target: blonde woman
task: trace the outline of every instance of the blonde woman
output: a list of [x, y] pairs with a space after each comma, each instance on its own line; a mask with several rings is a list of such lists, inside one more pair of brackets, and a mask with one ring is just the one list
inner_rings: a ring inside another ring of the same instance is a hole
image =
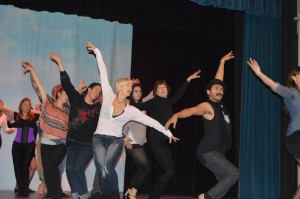
[[102, 88], [102, 92], [103, 98], [102, 107], [96, 131], [93, 140], [93, 151], [95, 158], [95, 163], [100, 176], [100, 186], [105, 197], [112, 199], [120, 199], [118, 184], [118, 178], [115, 169], [115, 165], [123, 149], [124, 144], [122, 132], [122, 128], [128, 121], [133, 120], [154, 128], [161, 132], [169, 138], [169, 142], [176, 142], [179, 138], [174, 137], [168, 129], [167, 132], [161, 124], [127, 103], [127, 98], [130, 94], [132, 90], [132, 81], [128, 78], [121, 78], [115, 81], [116, 93], [113, 90], [109, 83], [105, 64], [104, 64], [100, 50], [95, 47], [89, 42], [87, 42], [87, 46], [88, 50], [94, 52], [96, 55], [97, 62], [100, 73], [100, 77]]

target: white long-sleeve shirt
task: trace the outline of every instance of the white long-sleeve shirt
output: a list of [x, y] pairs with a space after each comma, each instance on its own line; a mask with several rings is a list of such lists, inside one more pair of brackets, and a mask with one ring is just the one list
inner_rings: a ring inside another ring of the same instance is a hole
[[136, 108], [128, 104], [127, 103], [123, 113], [119, 116], [113, 117], [113, 107], [112, 103], [116, 96], [110, 84], [109, 84], [106, 67], [103, 60], [100, 50], [96, 48], [94, 52], [96, 55], [97, 62], [100, 73], [100, 80], [102, 88], [103, 100], [100, 115], [98, 122], [97, 128], [95, 134], [100, 134], [113, 136], [118, 137], [122, 137], [122, 128], [127, 122], [131, 120], [136, 121], [151, 127], [165, 134], [166, 136], [171, 137], [172, 133], [164, 128], [159, 122], [144, 114]]

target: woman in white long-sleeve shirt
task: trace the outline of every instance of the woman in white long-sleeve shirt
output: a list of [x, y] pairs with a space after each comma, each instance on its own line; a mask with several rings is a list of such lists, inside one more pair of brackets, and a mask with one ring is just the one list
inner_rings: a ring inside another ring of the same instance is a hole
[[116, 94], [114, 93], [112, 88], [109, 83], [106, 68], [102, 58], [101, 52], [89, 42], [87, 42], [87, 47], [89, 51], [93, 51], [96, 55], [97, 62], [100, 73], [100, 78], [102, 87], [103, 99], [102, 107], [96, 131], [93, 140], [93, 151], [95, 158], [95, 163], [100, 176], [100, 186], [106, 198], [115, 199], [120, 198], [118, 184], [118, 178], [115, 169], [115, 165], [119, 156], [120, 156], [124, 145], [122, 130], [124, 124], [131, 120], [139, 122], [154, 128], [168, 136], [170, 142], [179, 140], [175, 137], [174, 137], [170, 131], [165, 129], [160, 123], [139, 111], [138, 109], [128, 104], [126, 99], [130, 94], [132, 90], [132, 81], [128, 78], [120, 78], [115, 82], [116, 90]]

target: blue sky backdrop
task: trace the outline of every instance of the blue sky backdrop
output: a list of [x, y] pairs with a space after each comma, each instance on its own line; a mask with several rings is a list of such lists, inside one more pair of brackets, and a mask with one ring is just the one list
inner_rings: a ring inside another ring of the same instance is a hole
[[[80, 80], [84, 79], [87, 85], [93, 82], [100, 82], [98, 69], [95, 57], [87, 53], [86, 46], [86, 41], [90, 41], [101, 50], [108, 73], [111, 84], [119, 77], [130, 77], [131, 60], [132, 30], [132, 25], [93, 19], [86, 17], [80, 17], [73, 15], [67, 15], [60, 13], [38, 12], [25, 9], [21, 9], [10, 6], [0, 6], [0, 99], [4, 100], [5, 104], [12, 109], [16, 111], [22, 98], [29, 97], [32, 101], [32, 107], [39, 101], [31, 85], [29, 74], [23, 75], [22, 61], [28, 61], [32, 63], [44, 86], [47, 93], [51, 95], [51, 90], [53, 86], [60, 83], [58, 66], [50, 60], [50, 52], [61, 53], [65, 68], [69, 75], [74, 86], [78, 87]], [[3, 144], [0, 150], [0, 190], [14, 189], [15, 184], [15, 180], [11, 153], [11, 149], [15, 134], [9, 135], [2, 133]], [[92, 164], [86, 172], [89, 189], [91, 187], [95, 171], [94, 165]], [[39, 182], [36, 174], [31, 184], [31, 188], [36, 190]], [[120, 160], [119, 172], [124, 174], [124, 158]], [[119, 184], [120, 190], [124, 189], [122, 175]], [[64, 182], [63, 185], [64, 190], [69, 188], [64, 187]]]

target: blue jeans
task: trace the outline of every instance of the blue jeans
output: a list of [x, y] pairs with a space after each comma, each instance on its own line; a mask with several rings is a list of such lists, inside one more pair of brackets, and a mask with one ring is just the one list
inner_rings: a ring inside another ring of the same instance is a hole
[[95, 164], [99, 173], [100, 185], [102, 191], [104, 195], [106, 195], [112, 192], [119, 193], [118, 182], [118, 178], [117, 174], [115, 170], [115, 166], [122, 152], [124, 144], [123, 137], [118, 137], [112, 136], [95, 134], [93, 138], [93, 151], [95, 158]]
[[68, 145], [67, 155], [66, 172], [68, 181], [70, 185], [71, 191], [73, 193], [78, 193], [80, 196], [88, 193], [87, 184], [85, 173], [85, 169], [92, 157], [92, 148], [88, 146], [70, 145], [69, 147]]
[[223, 198], [233, 185], [238, 181], [239, 177], [239, 170], [231, 163], [226, 159], [224, 154], [216, 151], [212, 151], [204, 154], [201, 154], [202, 158], [201, 156], [200, 158], [198, 153], [198, 158], [200, 162], [214, 174], [218, 182], [218, 183], [204, 194], [205, 198], [206, 199], [219, 199]]

